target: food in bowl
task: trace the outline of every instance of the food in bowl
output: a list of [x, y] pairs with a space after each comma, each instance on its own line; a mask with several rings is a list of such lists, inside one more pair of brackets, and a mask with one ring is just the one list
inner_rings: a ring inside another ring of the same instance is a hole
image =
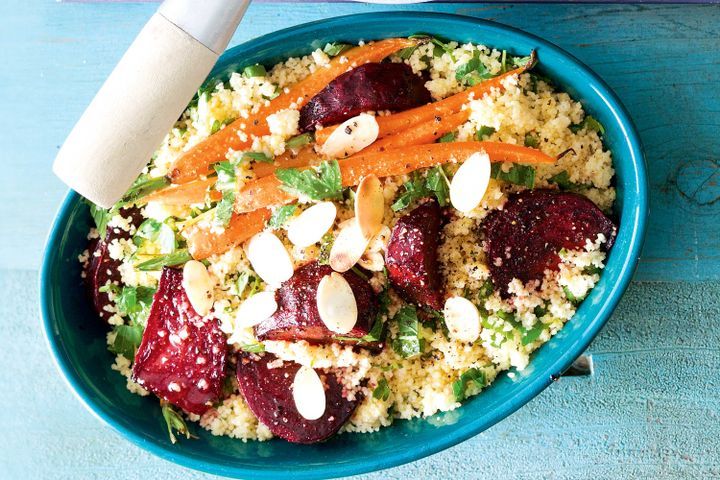
[[320, 442], [339, 432], [372, 432], [395, 421], [451, 410], [478, 393], [505, 370], [526, 368], [532, 353], [564, 326], [599, 278], [617, 229], [608, 216], [615, 198], [612, 159], [602, 142], [602, 126], [568, 95], [533, 71], [536, 56], [518, 57], [480, 45], [462, 44], [421, 37], [382, 40], [356, 46], [329, 44], [302, 58], [291, 58], [268, 69], [254, 64], [199, 92], [123, 200], [109, 211], [90, 206], [97, 226], [89, 232], [90, 246], [80, 259], [94, 308], [109, 326], [108, 347], [116, 356], [112, 368], [127, 377], [128, 390], [159, 398], [171, 438], [178, 432], [190, 436], [187, 419], [216, 434], [246, 440], [265, 440], [275, 436], [296, 443]]

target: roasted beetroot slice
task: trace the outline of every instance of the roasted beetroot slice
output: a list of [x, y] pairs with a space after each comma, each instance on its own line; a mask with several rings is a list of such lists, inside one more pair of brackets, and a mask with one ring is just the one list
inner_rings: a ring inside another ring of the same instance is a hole
[[401, 63], [368, 63], [359, 66], [337, 77], [301, 108], [299, 125], [302, 132], [312, 131], [319, 125], [326, 126], [338, 123], [364, 112], [383, 110], [401, 111], [428, 103], [432, 100], [430, 93], [425, 86], [425, 80], [414, 73], [408, 65]]
[[[95, 310], [103, 320], [108, 321], [113, 314], [105, 310], [106, 305], [112, 305], [107, 292], [101, 292], [100, 288], [104, 286], [109, 282], [115, 282], [120, 280], [119, 266], [121, 261], [110, 258], [108, 250], [109, 244], [115, 239], [129, 239], [131, 234], [121, 229], [108, 227], [104, 239], [95, 239], [90, 241], [88, 245], [89, 259], [85, 271], [85, 284]], [[143, 220], [138, 208], [122, 209], [120, 215], [130, 219], [130, 223], [138, 227]]]
[[317, 371], [325, 385], [326, 407], [323, 416], [316, 420], [308, 420], [301, 416], [295, 405], [292, 390], [294, 378], [301, 365], [294, 362], [281, 362], [282, 366], [276, 366], [270, 362], [279, 362], [276, 356], [266, 353], [261, 356], [250, 354], [243, 354], [238, 358], [237, 377], [239, 388], [250, 409], [273, 434], [290, 442], [305, 444], [320, 442], [335, 434], [350, 417], [360, 401], [360, 393], [356, 394], [355, 400], [348, 400], [343, 395], [343, 388], [334, 374]]
[[389, 280], [405, 300], [437, 310], [443, 309], [443, 293], [437, 255], [442, 219], [441, 210], [437, 202], [433, 200], [419, 206], [399, 219], [392, 231], [387, 247], [386, 264]]
[[203, 318], [194, 310], [182, 285], [183, 271], [166, 267], [163, 271], [158, 289], [154, 297], [145, 331], [135, 358], [132, 377], [136, 382], [165, 400], [189, 413], [202, 414], [209, 408], [211, 403], [221, 395], [226, 354], [225, 337], [214, 318]]
[[562, 248], [569, 249], [582, 249], [588, 239], [594, 242], [599, 234], [603, 234], [607, 240], [603, 247], [608, 250], [614, 242], [616, 227], [591, 200], [579, 194], [546, 190], [527, 190], [510, 196], [504, 207], [489, 214], [482, 225], [489, 268], [494, 283], [504, 297], [508, 297], [507, 286], [515, 277], [523, 282], [542, 279], [546, 270], [558, 270], [560, 261], [559, 252]]
[[[276, 294], [278, 309], [272, 317], [255, 326], [255, 334], [261, 340], [285, 340], [290, 341], [305, 340], [311, 343], [352, 343], [352, 338], [360, 338], [370, 332], [378, 311], [378, 300], [369, 283], [351, 270], [342, 274], [351, 287], [357, 303], [358, 313], [357, 323], [350, 332], [340, 335], [328, 329], [319, 316], [316, 300], [318, 286], [323, 277], [333, 272], [330, 266], [312, 262], [296, 270], [292, 277], [281, 285]], [[342, 341], [338, 340], [339, 335], [343, 337]]]

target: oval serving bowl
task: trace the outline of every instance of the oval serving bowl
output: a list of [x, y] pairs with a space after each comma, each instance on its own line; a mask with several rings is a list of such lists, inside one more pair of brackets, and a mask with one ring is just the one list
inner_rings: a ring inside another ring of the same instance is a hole
[[371, 434], [343, 434], [317, 445], [294, 445], [281, 440], [245, 443], [226, 437], [215, 437], [195, 424], [191, 427], [199, 439], [170, 444], [156, 398], [135, 396], [125, 389], [125, 378], [110, 368], [113, 358], [105, 346], [106, 327], [94, 314], [81, 283], [78, 256], [86, 247], [86, 234], [92, 223], [87, 206], [76, 193], [70, 193], [62, 204], [48, 239], [40, 279], [41, 311], [48, 343], [62, 374], [81, 401], [98, 417], [135, 444], [163, 458], [191, 468], [231, 477], [270, 478], [291, 472], [294, 479], [337, 477], [382, 469], [419, 459], [468, 439], [511, 414], [543, 390], [581, 354], [608, 319], [630, 281], [638, 259], [644, 235], [647, 207], [645, 167], [639, 137], [623, 106], [608, 86], [581, 62], [551, 43], [507, 26], [468, 17], [416, 12], [351, 15], [305, 24], [269, 34], [228, 50], [220, 59], [208, 80], [226, 79], [229, 73], [252, 63], [272, 65], [288, 57], [305, 54], [332, 41], [350, 42], [425, 33], [463, 42], [476, 42], [524, 56], [536, 48], [540, 60], [539, 71], [555, 81], [606, 127], [605, 144], [612, 151], [616, 173], [617, 200], [614, 213], [620, 220], [619, 233], [599, 283], [564, 328], [533, 355], [529, 366], [511, 379], [503, 373], [491, 386], [454, 411], [410, 421], [396, 421], [394, 425]]

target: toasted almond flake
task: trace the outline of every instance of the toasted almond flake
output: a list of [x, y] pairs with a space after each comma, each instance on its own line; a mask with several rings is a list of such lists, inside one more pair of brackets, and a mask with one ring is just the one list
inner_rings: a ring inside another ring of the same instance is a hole
[[450, 184], [449, 190], [451, 203], [458, 210], [465, 213], [470, 212], [479, 205], [487, 189], [491, 173], [491, 166], [489, 156], [484, 151], [473, 154], [458, 168]]
[[194, 310], [201, 316], [206, 316], [212, 308], [214, 302], [213, 283], [207, 270], [204, 264], [195, 260], [190, 260], [183, 266], [183, 274], [182, 285]]
[[355, 216], [363, 236], [369, 240], [382, 228], [382, 222], [384, 214], [384, 208], [385, 204], [382, 184], [376, 175], [371, 174], [363, 178], [357, 188], [355, 199]]
[[275, 293], [271, 291], [265, 291], [254, 294], [243, 302], [238, 309], [236, 316], [236, 324], [238, 327], [245, 328], [254, 326], [269, 318], [274, 314], [278, 307], [275, 297]]
[[324, 388], [321, 380], [315, 370], [307, 366], [301, 366], [294, 378], [292, 390], [295, 405], [300, 415], [309, 420], [317, 420], [324, 414], [326, 407], [326, 398]]
[[357, 221], [353, 218], [345, 222], [334, 242], [330, 252], [329, 261], [330, 266], [337, 272], [344, 272], [349, 270], [359, 261], [368, 245], [369, 241], [362, 233]]
[[447, 299], [445, 303], [443, 312], [449, 335], [452, 339], [463, 342], [473, 342], [479, 337], [480, 331], [480, 316], [478, 310], [475, 305], [464, 297], [455, 296]]
[[285, 247], [277, 236], [270, 232], [264, 231], [253, 236], [248, 242], [246, 250], [247, 257], [256, 273], [260, 276], [261, 279], [270, 285], [277, 286], [291, 277], [293, 273], [293, 263]]
[[374, 116], [363, 113], [344, 122], [330, 134], [326, 141], [321, 148], [321, 153], [330, 158], [344, 158], [353, 154], [372, 144], [377, 138], [379, 134], [379, 126]]
[[328, 329], [336, 333], [345, 334], [351, 331], [357, 322], [358, 312], [356, 300], [353, 292], [347, 280], [339, 273], [333, 272], [329, 275], [325, 275], [321, 280], [318, 286], [316, 297], [316, 303], [321, 320], [326, 325]]
[[288, 239], [295, 245], [299, 247], [307, 247], [320, 241], [325, 233], [331, 228], [335, 220], [337, 213], [337, 209], [334, 203], [330, 202], [320, 202], [307, 209], [291, 221], [288, 227]]

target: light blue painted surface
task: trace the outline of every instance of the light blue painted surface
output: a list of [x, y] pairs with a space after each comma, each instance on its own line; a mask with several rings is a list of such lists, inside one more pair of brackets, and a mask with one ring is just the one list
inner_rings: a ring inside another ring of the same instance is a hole
[[[441, 454], [367, 478], [525, 478], [720, 477], [720, 282], [720, 206], [719, 197], [720, 125], [720, 6], [443, 5], [414, 6], [409, 8], [467, 14], [500, 21], [540, 35], [570, 51], [594, 69], [614, 88], [636, 121], [646, 146], [651, 186], [651, 219], [644, 256], [634, 284], [612, 320], [591, 347], [597, 369], [594, 378], [563, 378], [517, 414], [475, 438]], [[210, 478], [153, 458], [122, 440], [83, 410], [56, 374], [41, 338], [37, 316], [35, 279], [45, 232], [65, 190], [48, 169], [57, 148], [99, 85], [156, 6], [145, 4], [61, 4], [51, 1], [2, 1], [0, 9], [0, 143], [0, 165], [6, 170], [0, 182], [0, 419], [4, 432], [0, 439], [0, 478]], [[283, 27], [328, 16], [367, 11], [382, 11], [388, 7], [349, 4], [253, 5], [232, 44]]]

